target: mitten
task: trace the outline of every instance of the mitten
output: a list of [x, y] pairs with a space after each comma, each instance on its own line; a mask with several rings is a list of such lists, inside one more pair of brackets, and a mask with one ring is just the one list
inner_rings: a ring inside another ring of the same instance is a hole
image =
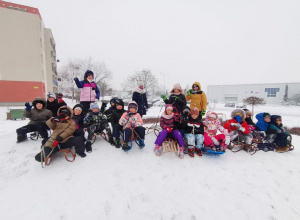
[[241, 126], [237, 129], [243, 132], [245, 132], [246, 129], [243, 127]]
[[75, 77], [74, 80], [77, 81], [78, 79], [78, 77]]
[[127, 113], [125, 117], [125, 118], [127, 121], [132, 114], [131, 113]]
[[189, 90], [188, 90], [187, 94], [188, 96], [192, 94], [191, 93], [194, 91], [191, 89]]
[[161, 98], [165, 101], [167, 99], [166, 95], [161, 95]]
[[131, 123], [131, 127], [134, 128], [136, 127], [135, 123]]
[[26, 102], [25, 105], [27, 111], [31, 111], [32, 107], [29, 103], [30, 102]]
[[59, 118], [53, 117], [51, 118], [51, 122], [55, 124], [61, 120], [57, 119]]
[[204, 108], [201, 112], [201, 116], [203, 117], [204, 115], [205, 117], [206, 111]]
[[172, 130], [172, 128], [168, 127], [166, 127], [167, 132], [170, 133]]
[[53, 143], [53, 146], [54, 148], [58, 146], [59, 142], [60, 141], [55, 140]]

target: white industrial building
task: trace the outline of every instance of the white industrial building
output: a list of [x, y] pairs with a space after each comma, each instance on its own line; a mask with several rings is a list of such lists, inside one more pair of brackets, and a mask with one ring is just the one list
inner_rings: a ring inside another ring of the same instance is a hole
[[223, 102], [224, 103], [242, 103], [244, 99], [253, 96], [259, 97], [264, 99], [267, 104], [282, 104], [285, 94], [287, 94], [287, 99], [295, 101], [300, 103], [300, 82], [297, 83], [276, 83], [254, 84], [227, 85], [209, 85], [207, 88], [207, 94], [208, 102], [213, 103]]

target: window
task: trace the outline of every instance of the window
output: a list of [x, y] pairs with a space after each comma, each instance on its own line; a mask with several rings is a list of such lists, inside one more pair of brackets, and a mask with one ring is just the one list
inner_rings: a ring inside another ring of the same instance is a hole
[[228, 102], [237, 101], [237, 97], [225, 97], [225, 101]]
[[276, 93], [280, 91], [280, 88], [265, 88], [265, 92], [267, 92], [267, 97], [276, 97]]

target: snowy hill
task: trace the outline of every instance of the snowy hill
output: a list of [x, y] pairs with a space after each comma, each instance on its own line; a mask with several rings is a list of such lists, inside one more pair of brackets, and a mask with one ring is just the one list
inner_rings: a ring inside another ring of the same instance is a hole
[[[182, 161], [173, 153], [166, 153], [157, 158], [152, 151], [156, 136], [152, 133], [146, 136], [146, 147], [141, 150], [135, 144], [132, 150], [127, 153], [110, 145], [99, 137], [93, 146], [93, 151], [84, 158], [77, 157], [73, 163], [67, 162], [62, 155], [56, 155], [50, 166], [42, 169], [40, 164], [34, 160], [34, 156], [39, 152], [41, 140], [36, 141], [28, 140], [23, 143], [17, 144], [15, 130], [29, 121], [7, 121], [3, 115], [6, 110], [2, 107], [1, 116], [0, 140], [2, 144], [0, 150], [0, 201], [1, 207], [0, 218], [5, 220], [16, 219], [73, 219], [215, 219], [300, 219], [300, 192], [299, 188], [300, 172], [299, 164], [300, 152], [300, 136], [293, 136], [294, 151], [285, 153], [265, 152], [260, 151], [252, 156], [244, 152], [233, 153], [229, 150], [223, 155], [214, 157], [205, 155], [201, 157], [191, 158], [187, 155]], [[148, 111], [159, 112], [159, 108]]]

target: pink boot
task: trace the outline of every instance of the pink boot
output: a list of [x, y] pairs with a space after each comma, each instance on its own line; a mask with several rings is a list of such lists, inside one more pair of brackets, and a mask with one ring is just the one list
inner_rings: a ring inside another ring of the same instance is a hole
[[184, 157], [184, 152], [183, 151], [184, 147], [182, 146], [180, 147], [179, 148], [179, 155], [178, 155], [180, 159], [183, 159]]

